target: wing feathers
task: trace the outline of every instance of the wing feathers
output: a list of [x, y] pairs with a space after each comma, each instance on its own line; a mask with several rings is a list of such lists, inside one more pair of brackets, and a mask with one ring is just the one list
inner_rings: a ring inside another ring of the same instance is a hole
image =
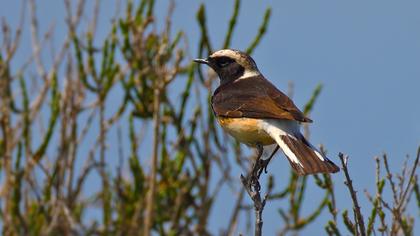
[[232, 118], [239, 118], [243, 117], [252, 118], [267, 118], [293, 120], [304, 122], [311, 122], [295, 105], [292, 100], [285, 95], [261, 75], [252, 77], [244, 78], [233, 81], [229, 83], [223, 84], [216, 89], [212, 97], [212, 107], [216, 116], [220, 116]]

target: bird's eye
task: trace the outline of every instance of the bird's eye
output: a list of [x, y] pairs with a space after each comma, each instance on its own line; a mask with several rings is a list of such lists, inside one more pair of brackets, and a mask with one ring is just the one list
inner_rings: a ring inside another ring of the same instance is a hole
[[218, 67], [222, 68], [227, 66], [233, 62], [234, 61], [230, 58], [226, 57], [222, 57], [218, 59], [217, 62]]
[[223, 61], [218, 63], [219, 67], [225, 67], [231, 63], [227, 61]]

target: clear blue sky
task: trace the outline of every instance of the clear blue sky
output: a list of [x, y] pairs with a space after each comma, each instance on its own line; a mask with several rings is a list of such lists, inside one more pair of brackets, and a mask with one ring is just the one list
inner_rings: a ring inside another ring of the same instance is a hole
[[[238, 49], [245, 49], [256, 33], [266, 7], [272, 6], [272, 17], [265, 37], [255, 51], [254, 58], [263, 74], [283, 91], [287, 89], [288, 81], [294, 81], [294, 102], [301, 107], [309, 98], [317, 84], [322, 83], [324, 88], [311, 116], [314, 122], [311, 126], [311, 139], [314, 144], [323, 143], [328, 150], [330, 158], [338, 162], [337, 152], [343, 152], [350, 155], [350, 169], [361, 198], [365, 199], [363, 189], [374, 191], [374, 156], [387, 152], [393, 169], [399, 171], [406, 154], [413, 156], [420, 141], [420, 47], [420, 2], [412, 0], [403, 1], [381, 0], [328, 1], [318, 0], [290, 1], [243, 1], [233, 40], [232, 47]], [[195, 56], [199, 34], [199, 29], [194, 17], [201, 1], [189, 0], [176, 1], [174, 16], [174, 28], [186, 31], [191, 45], [191, 57]], [[234, 1], [217, 0], [206, 2], [210, 35], [215, 47], [222, 44]], [[45, 30], [52, 22], [56, 22], [56, 41], [58, 45], [66, 31], [63, 22], [64, 9], [62, 1], [51, 1], [39, 5], [40, 27]], [[230, 207], [232, 197], [227, 191], [223, 195], [224, 199], [213, 209], [210, 224], [216, 229], [226, 226], [227, 217], [223, 214], [225, 208]], [[278, 205], [269, 203], [264, 214], [265, 223], [264, 228], [266, 235], [273, 235], [282, 223], [277, 211]], [[17, 23], [20, 1], [2, 1], [0, 15], [12, 23]], [[289, 173], [289, 165], [280, 154], [268, 169], [275, 173], [278, 183]], [[338, 207], [350, 208], [348, 194], [343, 186], [343, 174], [338, 174], [334, 176], [338, 191]], [[102, 20], [99, 25], [98, 36], [103, 37], [109, 30], [109, 22], [106, 18], [114, 13], [114, 4], [102, 5]], [[324, 223], [322, 220], [310, 227], [311, 235], [324, 235]], [[27, 43], [19, 53], [18, 57], [26, 58], [25, 49], [29, 48], [29, 32], [25, 31], [23, 40]], [[166, 14], [166, 1], [157, 1], [158, 17]], [[309, 202], [321, 198], [316, 188], [310, 187], [307, 196], [312, 196]], [[370, 212], [364, 200], [362, 206], [364, 213]], [[417, 225], [416, 232], [420, 231]]]
[[[245, 50], [256, 33], [266, 7], [271, 6], [273, 11], [267, 34], [255, 51], [254, 57], [262, 73], [276, 85], [285, 91], [290, 80], [294, 83], [294, 101], [301, 107], [309, 98], [311, 93], [318, 83], [322, 83], [324, 88], [311, 116], [314, 122], [311, 126], [311, 139], [314, 144], [322, 143], [327, 147], [330, 158], [338, 162], [337, 152], [349, 153], [351, 159], [349, 166], [361, 198], [365, 199], [363, 189], [374, 191], [374, 156], [381, 155], [386, 152], [395, 171], [399, 171], [406, 154], [413, 155], [420, 142], [420, 20], [420, 2], [412, 1], [307, 1], [243, 1], [232, 47]], [[207, 2], [208, 23], [213, 46], [222, 45], [233, 3], [219, 0]], [[192, 43], [198, 35], [198, 27], [194, 20], [195, 12], [199, 5], [198, 1], [178, 1], [174, 17], [175, 26], [186, 30]], [[264, 215], [265, 225], [264, 229], [267, 235], [273, 235], [282, 223], [277, 211], [276, 204], [268, 204]], [[343, 186], [343, 176], [338, 174], [334, 176], [338, 191], [338, 207], [350, 209], [350, 201], [347, 191]], [[270, 172], [276, 172], [276, 179], [279, 183], [288, 174], [289, 165], [279, 154], [270, 167]], [[233, 196], [227, 195], [223, 197], [223, 203], [214, 209], [213, 214], [218, 216], [211, 221], [213, 225], [225, 225], [226, 220], [221, 213], [230, 204], [225, 201]], [[310, 187], [307, 195], [310, 199], [304, 208], [311, 212], [311, 200], [317, 202], [321, 197], [316, 188]], [[323, 235], [325, 222], [321, 220], [309, 228], [307, 232], [313, 235]], [[361, 207], [366, 214], [371, 211], [364, 199]]]

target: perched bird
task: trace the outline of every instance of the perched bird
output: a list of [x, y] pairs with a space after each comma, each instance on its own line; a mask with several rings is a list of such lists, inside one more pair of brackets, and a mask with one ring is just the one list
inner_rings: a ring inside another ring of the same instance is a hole
[[334, 173], [339, 171], [338, 167], [306, 140], [300, 131], [300, 124], [313, 121], [306, 117], [295, 105], [292, 100], [279, 90], [261, 74], [254, 60], [248, 55], [240, 51], [231, 49], [224, 49], [215, 52], [205, 59], [194, 59], [195, 62], [208, 65], [217, 73], [220, 79], [220, 84], [213, 94], [211, 101], [212, 108], [218, 122], [224, 130], [240, 142], [258, 149], [260, 158], [263, 152], [263, 146], [277, 143], [289, 161], [295, 172], [300, 175], [305, 175], [319, 173]]

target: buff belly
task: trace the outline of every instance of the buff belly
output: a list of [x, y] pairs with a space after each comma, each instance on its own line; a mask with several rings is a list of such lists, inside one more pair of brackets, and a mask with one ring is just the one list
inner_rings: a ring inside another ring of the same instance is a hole
[[218, 117], [217, 119], [222, 128], [232, 136], [240, 142], [251, 146], [255, 146], [258, 142], [263, 145], [268, 145], [276, 143], [262, 128], [261, 130], [260, 120], [251, 118], [234, 118]]

